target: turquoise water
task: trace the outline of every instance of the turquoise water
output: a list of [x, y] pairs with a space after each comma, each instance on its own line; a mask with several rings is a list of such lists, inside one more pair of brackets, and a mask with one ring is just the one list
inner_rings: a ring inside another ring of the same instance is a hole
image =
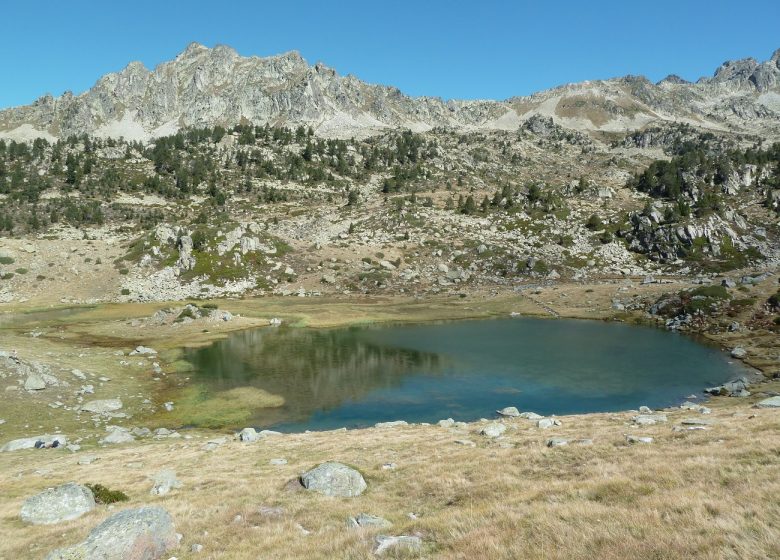
[[250, 424], [257, 427], [293, 431], [369, 426], [377, 422], [402, 419], [411, 422], [432, 422], [449, 417], [465, 421], [494, 416], [496, 409], [511, 406], [545, 415], [634, 409], [642, 405], [657, 407], [677, 404], [693, 393], [701, 396], [703, 387], [715, 385], [741, 373], [743, 365], [730, 363], [725, 353], [685, 337], [657, 329], [605, 322], [522, 318], [337, 329], [263, 328], [236, 333], [208, 347], [188, 351], [185, 357], [195, 365], [192, 380], [215, 392], [251, 385], [285, 397], [284, 407], [257, 410]]

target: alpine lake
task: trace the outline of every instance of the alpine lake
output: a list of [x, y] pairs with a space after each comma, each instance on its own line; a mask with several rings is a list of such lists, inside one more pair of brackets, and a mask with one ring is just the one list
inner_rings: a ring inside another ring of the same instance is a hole
[[612, 322], [510, 318], [498, 319], [324, 329], [269, 327], [236, 332], [208, 346], [185, 350], [184, 358], [192, 365], [178, 417], [181, 424], [210, 427], [252, 427], [289, 432], [365, 427], [383, 421], [435, 422], [446, 417], [465, 422], [495, 415], [496, 410], [508, 406], [545, 415], [558, 415], [635, 409], [642, 405], [658, 408], [678, 404], [692, 394], [703, 397], [702, 388], [717, 385], [745, 372], [743, 364], [731, 362], [724, 352], [687, 337], [657, 329]]

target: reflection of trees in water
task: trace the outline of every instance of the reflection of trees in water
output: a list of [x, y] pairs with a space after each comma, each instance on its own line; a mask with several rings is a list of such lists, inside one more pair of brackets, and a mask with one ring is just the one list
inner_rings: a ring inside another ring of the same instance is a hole
[[237, 333], [209, 347], [198, 349], [188, 353], [187, 358], [195, 364], [197, 380], [218, 391], [240, 386], [252, 385], [285, 397], [286, 405], [281, 409], [271, 409], [260, 411], [257, 418], [264, 423], [307, 419], [314, 411], [334, 408], [349, 400], [358, 400], [371, 391], [399, 386], [405, 375], [413, 371], [437, 372], [441, 367], [439, 355], [420, 351], [379, 345], [363, 340], [359, 330], [329, 330], [283, 329], [259, 329]]

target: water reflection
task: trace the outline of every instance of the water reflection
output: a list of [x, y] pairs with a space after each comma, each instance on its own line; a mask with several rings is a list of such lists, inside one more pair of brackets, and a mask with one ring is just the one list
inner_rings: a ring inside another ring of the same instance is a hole
[[196, 367], [194, 381], [216, 393], [239, 387], [254, 386], [285, 398], [285, 406], [253, 410], [253, 421], [256, 426], [296, 430], [368, 425], [385, 420], [433, 421], [447, 416], [468, 420], [491, 415], [496, 408], [510, 405], [544, 414], [555, 414], [629, 409], [643, 404], [663, 407], [737, 374], [740, 367], [729, 363], [721, 352], [667, 332], [612, 323], [560, 320], [510, 319], [432, 324], [324, 330], [268, 328], [237, 333], [209, 347], [188, 351], [187, 357]]

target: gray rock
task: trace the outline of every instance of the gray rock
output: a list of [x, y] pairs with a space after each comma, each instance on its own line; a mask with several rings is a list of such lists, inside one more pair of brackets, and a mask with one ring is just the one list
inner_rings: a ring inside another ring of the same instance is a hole
[[706, 426], [713, 425], [714, 421], [709, 419], [701, 418], [686, 418], [681, 420], [681, 425], [692, 426]]
[[85, 454], [78, 459], [77, 464], [82, 466], [89, 465], [98, 460], [99, 460], [99, 456], [92, 454]]
[[127, 430], [116, 427], [111, 429], [107, 435], [98, 442], [101, 444], [122, 444], [135, 441], [135, 437]]
[[181, 488], [182, 484], [176, 477], [175, 472], [170, 469], [165, 469], [154, 475], [153, 479], [154, 485], [150, 492], [151, 495], [163, 496], [169, 493], [173, 489]]
[[170, 514], [160, 507], [140, 507], [142, 508], [124, 510], [113, 515], [92, 530], [84, 542], [70, 547], [53, 551], [47, 556], [46, 560], [156, 560], [163, 558], [170, 551], [177, 548], [179, 540]]
[[499, 415], [509, 417], [519, 417], [520, 413], [516, 407], [510, 406], [496, 411]]
[[549, 438], [546, 443], [547, 447], [555, 447], [568, 445], [568, 440], [560, 438]]
[[35, 448], [37, 442], [42, 442], [46, 447], [50, 447], [56, 442], [56, 447], [64, 447], [67, 443], [67, 437], [63, 435], [43, 435], [34, 437], [17, 439], [8, 442], [0, 448], [0, 452], [9, 452]]
[[104, 400], [95, 400], [84, 404], [80, 407], [80, 411], [98, 414], [102, 414], [119, 410], [124, 406], [120, 399], [106, 399]]
[[362, 494], [367, 487], [364, 477], [356, 470], [338, 462], [326, 462], [305, 473], [301, 477], [301, 483], [307, 490], [318, 492], [327, 496], [340, 497], [353, 497]]
[[274, 458], [269, 461], [269, 464], [276, 466], [280, 466], [285, 465], [288, 463], [287, 459], [281, 458]]
[[553, 426], [559, 426], [562, 424], [559, 420], [551, 418], [542, 418], [537, 421], [537, 427], [542, 428], [540, 429], [545, 429], [549, 428]]
[[667, 422], [667, 416], [664, 414], [641, 414], [633, 417], [632, 420], [635, 424], [640, 425], [653, 425], [657, 423], [663, 422]]
[[736, 347], [730, 352], [731, 357], [738, 359], [742, 359], [746, 357], [747, 355], [747, 351], [742, 347]]
[[249, 427], [245, 428], [239, 432], [238, 437], [239, 440], [246, 443], [250, 443], [258, 441], [261, 437], [254, 428]]
[[375, 428], [389, 428], [402, 426], [406, 426], [408, 425], [407, 421], [399, 420], [397, 421], [382, 422], [375, 424]]
[[780, 396], [774, 396], [769, 398], [768, 398], [758, 402], [755, 406], [759, 408], [780, 408]]
[[132, 356], [135, 355], [156, 355], [157, 351], [151, 348], [142, 346], [138, 346], [128, 354]]
[[445, 428], [449, 428], [455, 426], [455, 421], [451, 418], [447, 418], [449, 419], [444, 419], [437, 422], [438, 426]]
[[638, 443], [645, 444], [649, 444], [653, 442], [653, 438], [648, 436], [642, 436], [626, 435], [626, 441], [630, 444]]
[[92, 491], [87, 487], [73, 483], [69, 483], [49, 489], [25, 500], [21, 510], [21, 518], [24, 522], [37, 525], [58, 523], [75, 519], [95, 508], [95, 501]]
[[418, 552], [422, 547], [422, 542], [420, 538], [416, 536], [409, 536], [405, 535], [397, 536], [382, 536], [376, 537], [376, 546], [374, 550], [374, 554], [381, 555], [390, 550], [397, 551]]
[[32, 373], [26, 378], [24, 385], [25, 390], [32, 391], [37, 391], [42, 390], [46, 388], [46, 384], [42, 376], [36, 373]]
[[519, 415], [520, 418], [532, 420], [537, 420], [543, 418], [543, 416], [533, 412], [524, 412]]
[[506, 426], [500, 423], [494, 422], [487, 425], [480, 430], [480, 434], [490, 438], [496, 438], [502, 435], [506, 430]]
[[391, 528], [392, 523], [381, 517], [371, 515], [362, 513], [348, 519], [348, 526], [355, 529], [364, 528]]

